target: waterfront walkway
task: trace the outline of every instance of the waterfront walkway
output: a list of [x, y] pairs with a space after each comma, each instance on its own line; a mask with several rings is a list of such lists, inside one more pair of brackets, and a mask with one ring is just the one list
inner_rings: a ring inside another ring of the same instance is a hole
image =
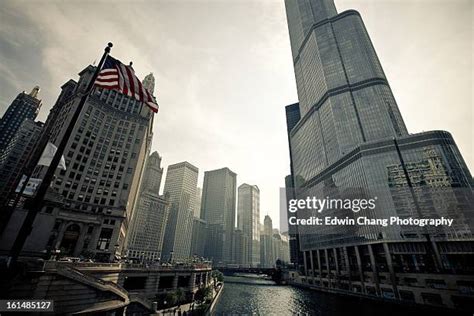
[[[192, 315], [193, 311], [199, 310], [199, 305], [194, 302], [192, 303], [183, 304], [179, 306], [175, 306], [164, 309], [158, 311], [153, 315], [188, 315], [186, 314]], [[210, 314], [215, 306], [216, 301], [218, 300], [223, 288], [223, 283], [216, 291], [212, 287], [213, 293], [213, 298], [210, 303], [205, 313], [206, 315]]]

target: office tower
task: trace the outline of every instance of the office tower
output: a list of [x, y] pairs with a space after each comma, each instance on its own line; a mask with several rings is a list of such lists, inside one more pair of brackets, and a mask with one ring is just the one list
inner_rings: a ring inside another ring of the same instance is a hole
[[276, 266], [276, 261], [279, 260], [283, 262], [288, 263], [290, 259], [289, 252], [289, 243], [288, 236], [285, 232], [285, 234], [280, 233], [278, 229], [274, 229], [272, 239], [272, 251], [273, 259], [272, 266]]
[[0, 155], [0, 205], [4, 205], [5, 202], [10, 192], [14, 191], [22, 176], [22, 169], [25, 165], [33, 149], [41, 134], [43, 126], [43, 122], [35, 122], [30, 119], [25, 119], [16, 133], [7, 146]]
[[[122, 253], [133, 210], [138, 194], [139, 183], [146, 155], [149, 151], [148, 140], [152, 130], [152, 113], [148, 107], [135, 99], [114, 91], [94, 88], [83, 107], [64, 151], [67, 169], [56, 171], [54, 180], [45, 198], [46, 203], [42, 211], [36, 218], [32, 232], [26, 242], [23, 251], [33, 254], [56, 249], [61, 250], [61, 255], [93, 257], [97, 260], [107, 261]], [[76, 107], [96, 68], [89, 66], [79, 73], [80, 78], [77, 83], [71, 80], [64, 85], [60, 96], [45, 124], [45, 128], [50, 128], [49, 140], [56, 145], [60, 142]], [[12, 216], [10, 223], [2, 235], [1, 245], [8, 249], [13, 241], [25, 211], [19, 208]], [[34, 173], [34, 178], [43, 178], [46, 167], [37, 167]]]
[[250, 267], [249, 254], [249, 239], [247, 235], [243, 233], [242, 229], [236, 228], [234, 231], [233, 253], [234, 259], [234, 263], [239, 265], [243, 267]]
[[[201, 211], [201, 216], [215, 232], [220, 231], [222, 235], [215, 237], [219, 239], [218, 247], [210, 247], [207, 256], [217, 262], [232, 263], [232, 237], [235, 226], [236, 190], [236, 181], [237, 175], [228, 168], [214, 170], [205, 172], [202, 194]], [[220, 230], [217, 226], [221, 226]]]
[[[289, 262], [295, 265], [298, 269], [303, 261], [303, 255], [300, 250], [299, 241], [298, 226], [292, 225], [288, 225], [288, 234], [289, 244], [290, 258]], [[291, 201], [289, 200], [295, 199], [295, 192], [294, 188], [293, 179], [291, 175], [285, 176], [285, 191], [286, 201]], [[287, 218], [290, 218], [292, 216], [288, 208], [288, 202], [286, 206], [287, 212]], [[291, 156], [291, 150], [290, 153]]]
[[0, 154], [4, 151], [8, 144], [15, 135], [25, 119], [29, 119], [34, 121], [43, 103], [37, 98], [40, 88], [36, 85], [28, 95], [25, 91], [21, 92], [15, 99], [4, 114], [0, 121]]
[[161, 166], [161, 162], [162, 158], [159, 153], [155, 151], [148, 158], [146, 164], [145, 170], [143, 174], [142, 185], [140, 189], [142, 191], [149, 191], [155, 194], [159, 194], [161, 181], [162, 181], [163, 169]]
[[197, 186], [196, 197], [196, 201], [194, 211], [194, 217], [202, 218], [201, 217], [201, 212], [202, 194], [202, 188], [198, 187]]
[[[288, 227], [290, 250], [291, 263], [295, 264], [298, 268], [302, 261], [302, 252], [300, 252], [299, 241], [298, 226], [290, 225]], [[301, 118], [299, 106], [299, 102], [285, 107], [286, 114], [287, 128], [288, 141], [290, 144], [290, 132], [300, 119]], [[293, 167], [292, 151], [290, 146], [289, 150], [290, 156], [290, 170], [291, 174], [285, 177], [285, 192], [286, 200], [289, 201], [295, 198], [295, 192], [294, 190], [295, 186], [292, 175], [294, 174]], [[291, 216], [288, 209], [287, 210], [288, 219]]]
[[126, 250], [127, 257], [131, 259], [137, 259], [140, 261], [156, 261], [161, 259], [162, 253], [163, 242], [167, 220], [169, 215], [169, 203], [164, 196], [160, 196], [149, 191], [141, 192], [134, 214], [134, 218], [132, 223], [132, 227], [129, 232], [128, 240]]
[[164, 190], [164, 194], [169, 194], [170, 208], [170, 212], [166, 227], [163, 249], [163, 259], [168, 260], [184, 260], [189, 258], [191, 247], [192, 230], [193, 220], [193, 211], [195, 206], [195, 202], [198, 174], [198, 168], [187, 162], [183, 162], [168, 166]]
[[264, 218], [264, 225], [263, 234], [266, 235], [272, 235], [273, 230], [273, 226], [271, 217], [268, 215], [267, 214]]
[[[42, 129], [41, 134], [38, 138], [38, 142], [35, 143], [32, 152], [31, 159], [26, 160], [22, 169], [25, 174], [29, 174], [36, 168], [36, 161], [42, 153], [38, 152], [44, 147], [51, 136], [51, 131], [62, 108], [74, 95], [77, 83], [72, 79], [61, 86], [61, 92], [52, 108]], [[14, 205], [14, 200], [18, 197], [10, 191], [10, 195], [6, 195], [2, 196], [3, 204], [7, 207], [3, 207], [0, 216], [0, 235], [4, 231], [14, 211], [15, 210], [5, 205]], [[12, 183], [12, 187], [17, 188], [19, 184], [19, 180]], [[22, 199], [20, 199], [19, 207], [22, 207]], [[32, 95], [37, 95], [38, 91], [36, 90]]]
[[220, 224], [211, 224], [207, 223], [206, 234], [205, 257], [213, 262], [213, 266], [220, 266], [224, 265], [222, 257], [222, 252], [224, 240], [223, 236], [225, 235], [224, 227]]
[[324, 216], [338, 216], [352, 218], [363, 216], [371, 219], [408, 218], [452, 218], [454, 226], [423, 227], [411, 225], [346, 225], [298, 226], [300, 247], [303, 255], [304, 276], [299, 281], [309, 285], [372, 296], [452, 307], [466, 307], [473, 299], [471, 294], [453, 294], [462, 292], [465, 282], [474, 282], [473, 278], [467, 276], [474, 261], [474, 246], [472, 232], [472, 177], [452, 137], [448, 132], [436, 131], [413, 134], [408, 133], [386, 78], [359, 13], [351, 10], [338, 14], [332, 0], [285, 0], [299, 103], [300, 120], [295, 124], [289, 113], [296, 113], [296, 106], [287, 109], [287, 116], [293, 186], [296, 199], [311, 196], [319, 198], [377, 198], [375, 210], [356, 213], [339, 209], [325, 210]]
[[207, 225], [206, 221], [198, 217], [193, 218], [192, 234], [191, 249], [191, 253], [190, 251], [191, 256], [205, 257], [205, 250], [208, 230], [207, 229]]
[[165, 230], [169, 214], [169, 203], [165, 196], [160, 196], [159, 191], [163, 170], [161, 167], [161, 158], [157, 152], [153, 152], [148, 158], [146, 162], [146, 166], [143, 173], [139, 196], [138, 200], [133, 212], [133, 217], [131, 221], [131, 227], [127, 236], [126, 249], [127, 257], [133, 259], [137, 259], [141, 261], [155, 261], [161, 259], [161, 255]]
[[273, 228], [272, 221], [270, 216], [266, 215], [264, 219], [263, 231], [261, 232], [260, 239], [260, 261], [261, 267], [266, 268], [270, 268], [274, 266], [275, 262], [274, 248], [273, 237]]
[[249, 265], [255, 267], [260, 264], [260, 201], [259, 196], [260, 192], [258, 187], [255, 185], [243, 184], [238, 187], [238, 227], [248, 239], [248, 243], [247, 248], [248, 254], [247, 254]]

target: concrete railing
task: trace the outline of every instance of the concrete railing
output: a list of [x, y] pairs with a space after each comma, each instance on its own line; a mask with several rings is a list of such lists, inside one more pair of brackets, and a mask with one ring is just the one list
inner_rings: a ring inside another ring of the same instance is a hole
[[122, 298], [127, 305], [129, 302], [129, 296], [127, 291], [123, 288], [117, 284], [109, 281], [105, 281], [86, 274], [69, 266], [63, 265], [65, 266], [60, 267], [56, 269], [56, 273], [68, 278], [73, 279], [81, 283], [90, 285], [91, 286], [97, 288], [101, 290], [108, 291], [112, 292]]
[[205, 264], [196, 264], [174, 265], [169, 266], [167, 265], [152, 264], [150, 265], [144, 264], [122, 263], [98, 263], [78, 262], [48, 261], [44, 261], [44, 269], [45, 271], [58, 269], [58, 267], [66, 266], [70, 266], [76, 269], [105, 270], [115, 269], [120, 270], [132, 270], [175, 271], [187, 271], [191, 270], [200, 271], [210, 270], [212, 269], [211, 265]]

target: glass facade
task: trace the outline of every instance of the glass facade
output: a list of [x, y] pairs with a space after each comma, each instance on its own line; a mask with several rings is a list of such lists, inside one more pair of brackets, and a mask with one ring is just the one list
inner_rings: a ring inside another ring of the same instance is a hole
[[236, 183], [237, 175], [228, 168], [219, 169], [205, 172], [202, 192], [201, 209], [201, 217], [210, 225], [221, 225], [222, 236], [216, 237], [220, 239], [221, 248], [212, 247], [207, 250], [206, 256], [217, 262], [232, 263], [233, 233], [235, 225], [236, 207]]
[[[450, 148], [455, 145], [450, 135], [442, 132], [422, 134], [418, 136], [409, 136], [406, 128], [365, 27], [359, 14], [352, 10], [337, 15], [331, 10], [325, 10], [329, 7], [327, 1], [286, 1], [299, 101], [298, 111], [301, 118], [295, 123], [295, 105], [286, 107], [287, 116], [293, 184], [299, 194], [309, 194], [324, 197], [329, 193], [338, 195], [379, 194], [378, 210], [368, 216], [377, 217], [395, 216], [408, 211], [399, 208], [404, 203], [408, 207], [427, 197], [413, 197], [406, 192], [408, 185], [401, 182], [402, 171], [405, 167], [418, 169], [409, 172], [409, 176], [426, 178], [444, 168], [451, 166], [464, 176], [453, 176], [449, 170], [444, 171], [444, 179], [439, 174], [437, 181], [451, 187], [460, 183], [458, 177], [464, 179], [461, 185], [470, 187], [471, 177], [461, 157], [447, 152], [458, 152]], [[301, 241], [301, 247], [309, 249], [318, 242], [338, 243], [351, 240], [388, 238], [397, 239], [411, 234], [415, 236], [420, 232], [402, 232], [400, 228], [368, 226], [350, 230], [330, 226], [318, 229], [318, 234], [311, 237], [303, 231], [314, 228], [299, 228], [302, 235], [306, 235]], [[424, 209], [423, 216], [436, 215]], [[408, 205], [407, 199], [416, 200]], [[319, 8], [319, 13], [315, 14], [314, 8]], [[466, 222], [462, 220], [459, 225], [463, 226]], [[433, 164], [443, 166], [436, 169]]]
[[[324, 216], [352, 217], [363, 216], [370, 218], [388, 218], [392, 216], [403, 218], [436, 218], [445, 217], [454, 219], [452, 226], [427, 227], [390, 225], [386, 227], [380, 226], [356, 226], [349, 228], [343, 225], [331, 226], [318, 226], [316, 234], [312, 226], [299, 226], [301, 249], [349, 244], [362, 241], [423, 239], [428, 230], [432, 238], [472, 238], [472, 218], [471, 179], [469, 171], [466, 167], [458, 163], [462, 159], [450, 134], [446, 132], [429, 132], [425, 133], [389, 141], [383, 141], [362, 145], [339, 161], [331, 165], [310, 182], [296, 189], [297, 196], [302, 197], [306, 196], [352, 198], [377, 197], [376, 208], [370, 211], [362, 211], [356, 214], [338, 209], [324, 211]], [[409, 180], [413, 188], [413, 193], [409, 185]]]
[[192, 228], [198, 177], [198, 168], [187, 162], [182, 162], [168, 166], [164, 190], [164, 194], [169, 196], [170, 210], [165, 232], [162, 256], [165, 260], [174, 259], [188, 259], [191, 249]]
[[[345, 200], [373, 199], [376, 207], [359, 211], [338, 206], [320, 211], [308, 208], [289, 214], [297, 219], [321, 219], [323, 224], [316, 225], [299, 225], [289, 230], [293, 262], [298, 262], [301, 276], [298, 282], [324, 289], [329, 288], [379, 297], [468, 309], [474, 308], [474, 296], [461, 289], [465, 281], [473, 285], [474, 243], [473, 229], [474, 219], [473, 178], [449, 132], [437, 131], [409, 134], [362, 20], [358, 12], [351, 10], [337, 14], [332, 1], [318, 0], [285, 0], [299, 104], [286, 106], [291, 165], [291, 178], [286, 180], [286, 197], [306, 200], [306, 198]], [[402, 220], [451, 219], [453, 224], [434, 226], [406, 225], [382, 223], [393, 218]], [[357, 224], [327, 223], [325, 218], [353, 221]], [[446, 284], [443, 288], [433, 286], [432, 278], [438, 284]], [[358, 222], [360, 218], [376, 224], [365, 224]], [[426, 273], [432, 274], [428, 281]]]
[[255, 185], [243, 184], [238, 187], [238, 214], [237, 218], [238, 224], [238, 228], [246, 237], [248, 245], [246, 246], [247, 252], [248, 263], [252, 266], [258, 266], [260, 262], [260, 192], [258, 187]]

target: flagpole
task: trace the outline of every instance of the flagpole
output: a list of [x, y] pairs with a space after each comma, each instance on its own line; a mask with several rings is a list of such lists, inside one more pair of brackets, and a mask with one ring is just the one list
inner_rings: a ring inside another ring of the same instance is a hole
[[83, 107], [94, 85], [94, 83], [113, 45], [112, 43], [108, 43], [93, 76], [90, 81], [85, 92], [75, 110], [68, 126], [64, 134], [53, 158], [39, 187], [38, 188], [36, 194], [32, 200], [27, 203], [26, 209], [29, 209], [13, 245], [10, 251], [10, 256], [8, 264], [9, 267], [14, 267], [17, 261], [21, 251], [32, 229], [32, 226], [37, 215], [41, 210], [44, 205], [44, 198], [48, 189], [49, 188], [64, 151]]

